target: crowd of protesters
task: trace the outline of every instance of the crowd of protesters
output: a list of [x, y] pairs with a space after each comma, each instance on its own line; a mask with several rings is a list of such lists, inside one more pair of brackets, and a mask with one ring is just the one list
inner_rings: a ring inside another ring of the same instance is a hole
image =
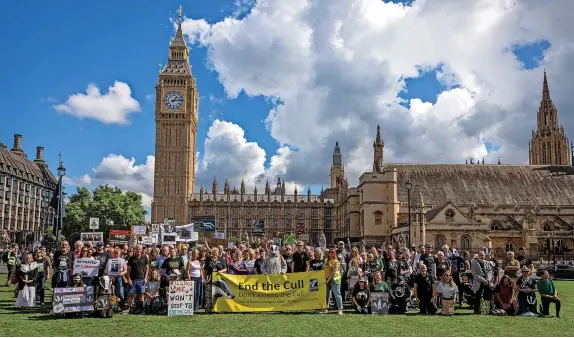
[[[459, 253], [445, 245], [435, 254], [431, 245], [408, 248], [397, 248], [385, 244], [380, 248], [352, 247], [341, 242], [330, 248], [315, 248], [298, 241], [295, 246], [285, 245], [281, 248], [282, 259], [286, 265], [286, 273], [325, 271], [327, 290], [327, 304], [335, 307], [338, 314], [342, 315], [345, 304], [359, 313], [371, 313], [371, 294], [379, 292], [389, 294], [390, 313], [405, 313], [411, 308], [417, 308], [421, 314], [455, 315], [455, 305], [470, 307], [476, 314], [548, 316], [550, 304], [555, 303], [556, 317], [560, 316], [561, 301], [555, 286], [547, 271], [539, 278], [535, 278], [533, 262], [522, 247], [517, 258], [513, 252], [507, 252], [505, 257], [490, 257], [483, 250], [471, 256], [468, 252]], [[263, 274], [263, 262], [273, 242], [264, 243], [262, 247], [253, 248], [243, 243], [226, 250], [223, 246], [209, 247], [208, 242], [192, 247], [185, 244], [167, 246], [115, 245], [76, 241], [72, 248], [67, 241], [62, 241], [57, 251], [51, 252], [42, 247], [23, 254], [15, 244], [2, 255], [9, 272], [5, 286], [15, 285], [16, 305], [26, 307], [43, 306], [45, 299], [46, 281], [51, 280], [52, 287], [61, 287], [73, 284], [92, 286], [97, 278], [109, 274], [111, 258], [120, 263], [113, 281], [118, 311], [137, 314], [153, 312], [152, 305], [165, 301], [165, 288], [173, 278], [191, 280], [202, 287], [195, 287], [194, 309], [212, 310], [211, 287], [211, 276], [213, 272], [240, 275]], [[83, 277], [72, 273], [75, 259], [91, 257], [99, 261], [98, 277]]]

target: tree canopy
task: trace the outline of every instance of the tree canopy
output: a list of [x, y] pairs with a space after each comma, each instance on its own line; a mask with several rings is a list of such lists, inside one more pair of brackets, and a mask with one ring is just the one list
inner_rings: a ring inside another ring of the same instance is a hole
[[70, 240], [79, 240], [81, 232], [92, 232], [89, 228], [89, 219], [92, 217], [99, 218], [99, 229], [95, 232], [104, 232], [104, 238], [107, 238], [111, 229], [129, 230], [132, 225], [145, 224], [145, 216], [147, 212], [142, 205], [142, 196], [134, 192], [125, 192], [118, 188], [105, 185], [95, 188], [91, 193], [86, 187], [78, 187], [76, 192], [69, 197], [69, 201], [65, 206], [66, 213], [63, 222], [63, 228], [61, 234]]

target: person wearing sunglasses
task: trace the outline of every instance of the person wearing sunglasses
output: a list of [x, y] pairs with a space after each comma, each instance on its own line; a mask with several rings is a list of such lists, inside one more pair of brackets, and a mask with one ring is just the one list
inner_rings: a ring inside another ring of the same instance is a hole
[[441, 295], [442, 303], [442, 315], [449, 316], [454, 316], [454, 307], [456, 294], [458, 293], [458, 286], [454, 283], [451, 272], [452, 271], [448, 270], [442, 274], [441, 280], [438, 284], [437, 289], [437, 294]]
[[[336, 249], [333, 248], [328, 250], [328, 257], [326, 262], [324, 268], [326, 279], [327, 290], [326, 297], [326, 302], [328, 305], [331, 292], [332, 292], [335, 299], [338, 311], [338, 315], [343, 315], [343, 303], [341, 293], [341, 281], [340, 264], [337, 255]], [[327, 313], [327, 308], [322, 309], [322, 313]]]

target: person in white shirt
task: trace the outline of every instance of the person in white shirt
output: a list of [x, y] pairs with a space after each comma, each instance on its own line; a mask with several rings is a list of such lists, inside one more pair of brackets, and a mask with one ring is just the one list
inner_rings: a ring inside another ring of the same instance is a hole
[[456, 295], [458, 292], [458, 287], [454, 282], [450, 271], [446, 271], [443, 275], [441, 280], [438, 284], [437, 289], [437, 293], [441, 294], [442, 302], [442, 315], [454, 316], [454, 307]]

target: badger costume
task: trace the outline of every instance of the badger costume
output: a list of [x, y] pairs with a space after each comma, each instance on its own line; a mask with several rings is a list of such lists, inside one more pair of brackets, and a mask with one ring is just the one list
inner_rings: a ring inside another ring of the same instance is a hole
[[18, 280], [18, 293], [16, 302], [15, 306], [30, 307], [35, 307], [36, 290], [37, 268], [37, 262], [33, 262], [30, 264], [22, 264], [17, 272]]
[[262, 270], [263, 274], [285, 274], [287, 271], [287, 265], [284, 259], [280, 254], [278, 246], [272, 244], [270, 247], [268, 256], [264, 259], [261, 270]]

